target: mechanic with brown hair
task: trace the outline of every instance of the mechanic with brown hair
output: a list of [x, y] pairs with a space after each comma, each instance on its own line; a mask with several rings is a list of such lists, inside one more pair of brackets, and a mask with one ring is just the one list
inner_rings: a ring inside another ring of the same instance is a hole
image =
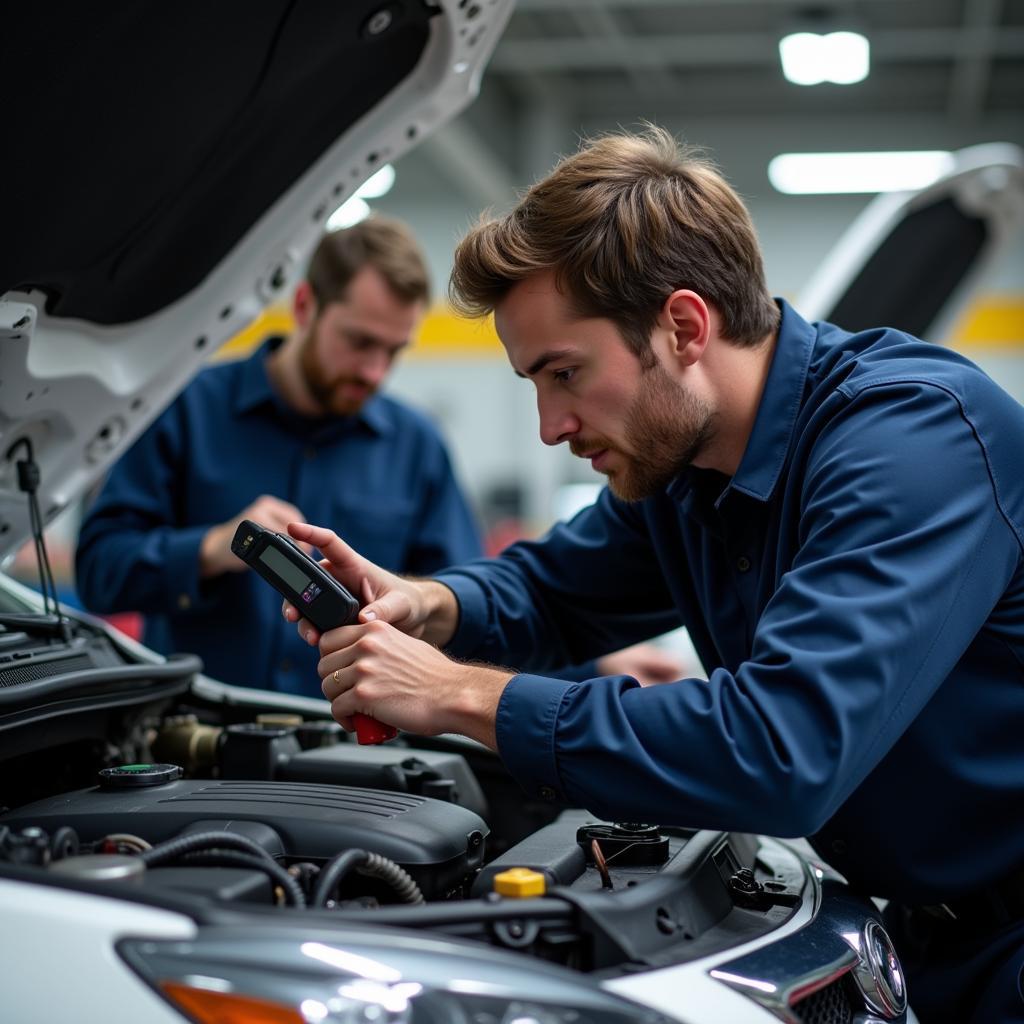
[[[319, 673], [336, 718], [348, 727], [356, 711], [418, 733], [460, 732], [493, 747], [528, 791], [585, 808], [605, 818], [810, 837], [817, 850], [863, 892], [891, 900], [886, 916], [907, 970], [912, 1004], [922, 1021], [986, 1024], [1023, 1018], [1024, 922], [1024, 410], [966, 358], [887, 327], [852, 334], [827, 323], [809, 323], [766, 290], [759, 248], [747, 210], [719, 174], [658, 129], [597, 139], [563, 162], [505, 217], [479, 223], [457, 248], [451, 292], [467, 314], [491, 312], [513, 370], [535, 386], [543, 441], [568, 445], [609, 479], [597, 503], [538, 542], [516, 544], [498, 557], [415, 581], [385, 573], [326, 528], [292, 524], [291, 535], [320, 549], [341, 581], [368, 598], [360, 623], [318, 636], [304, 620], [298, 630], [321, 651]], [[541, 673], [551, 660], [580, 660], [683, 623], [710, 676], [643, 689], [624, 676], [567, 683], [481, 664], [515, 664]]]
[[[334, 523], [377, 563], [396, 571], [427, 574], [483, 554], [477, 528], [438, 431], [426, 416], [378, 391], [424, 315], [430, 295], [426, 259], [410, 230], [397, 220], [376, 216], [322, 238], [293, 297], [294, 329], [287, 338], [269, 338], [249, 359], [207, 367], [116, 465], [82, 527], [77, 554], [77, 586], [84, 604], [95, 612], [140, 611], [145, 614], [145, 642], [162, 652], [191, 651], [202, 656], [207, 673], [225, 682], [320, 697], [316, 656], [280, 618], [278, 595], [230, 551], [231, 538], [243, 517], [282, 532], [288, 522], [303, 518]], [[563, 673], [573, 678], [624, 670], [656, 683], [679, 673], [676, 661], [648, 644]]]

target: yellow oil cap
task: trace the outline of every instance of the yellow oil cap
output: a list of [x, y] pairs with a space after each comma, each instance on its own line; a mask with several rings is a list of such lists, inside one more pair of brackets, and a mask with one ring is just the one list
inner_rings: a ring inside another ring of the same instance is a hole
[[524, 898], [544, 895], [546, 890], [546, 880], [544, 874], [527, 868], [516, 867], [506, 870], [497, 874], [493, 877], [493, 888], [495, 892], [503, 896], [515, 898]]

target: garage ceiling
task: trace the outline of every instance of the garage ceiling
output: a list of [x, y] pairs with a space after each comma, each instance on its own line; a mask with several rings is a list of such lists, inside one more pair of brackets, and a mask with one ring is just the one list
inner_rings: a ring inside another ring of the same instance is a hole
[[[991, 109], [1019, 108], [1024, 90], [1024, 4], [1016, 0], [859, 0], [847, 3], [801, 3], [790, 0], [520, 0], [488, 72], [506, 88], [533, 96], [539, 88], [588, 113], [632, 106], [637, 99], [663, 101], [672, 97], [682, 108], [714, 114], [839, 111], [941, 111], [956, 119], [972, 119]], [[799, 87], [783, 80], [777, 49], [780, 36], [795, 26], [858, 29], [870, 39], [873, 68], [868, 80], [853, 86]]]
[[[864, 148], [870, 124], [883, 148], [949, 148], [999, 136], [1020, 142], [1024, 127], [1024, 0], [850, 0], [801, 4], [796, 0], [520, 0], [485, 74], [481, 98], [462, 119], [435, 139], [425, 154], [473, 200], [501, 204], [513, 189], [550, 166], [552, 153], [572, 149], [579, 134], [652, 120], [684, 135], [717, 144], [728, 136], [731, 149], [744, 133], [778, 129], [779, 136], [803, 137], [803, 149]], [[797, 86], [784, 80], [778, 58], [778, 39], [796, 27], [822, 31], [851, 28], [866, 34], [871, 44], [871, 74], [854, 85]], [[734, 168], [740, 157], [735, 148], [729, 161]]]

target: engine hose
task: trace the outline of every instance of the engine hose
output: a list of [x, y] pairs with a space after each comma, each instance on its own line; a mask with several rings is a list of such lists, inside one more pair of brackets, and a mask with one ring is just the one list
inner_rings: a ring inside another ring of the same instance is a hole
[[232, 849], [247, 853], [275, 864], [273, 857], [261, 846], [249, 837], [239, 834], [222, 831], [210, 831], [190, 834], [169, 840], [139, 854], [143, 862], [149, 867], [155, 867], [177, 859], [183, 855], [197, 850]]
[[350, 849], [340, 853], [325, 864], [317, 878], [311, 899], [312, 907], [324, 907], [340, 881], [354, 868], [360, 874], [383, 880], [393, 889], [401, 902], [409, 904], [422, 904], [426, 902], [416, 883], [406, 871], [393, 861], [380, 855], [360, 849]]
[[234, 850], [195, 850], [183, 856], [182, 860], [188, 865], [243, 867], [263, 872], [270, 877], [271, 881], [282, 889], [288, 903], [295, 907], [302, 908], [306, 906], [305, 896], [299, 883], [282, 867], [271, 859], [255, 856]]

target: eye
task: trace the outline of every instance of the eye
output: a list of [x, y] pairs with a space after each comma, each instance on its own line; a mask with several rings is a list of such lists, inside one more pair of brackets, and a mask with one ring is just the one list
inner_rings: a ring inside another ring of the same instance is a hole
[[576, 372], [575, 366], [554, 371], [552, 375], [554, 380], [561, 384], [566, 384], [572, 379]]

